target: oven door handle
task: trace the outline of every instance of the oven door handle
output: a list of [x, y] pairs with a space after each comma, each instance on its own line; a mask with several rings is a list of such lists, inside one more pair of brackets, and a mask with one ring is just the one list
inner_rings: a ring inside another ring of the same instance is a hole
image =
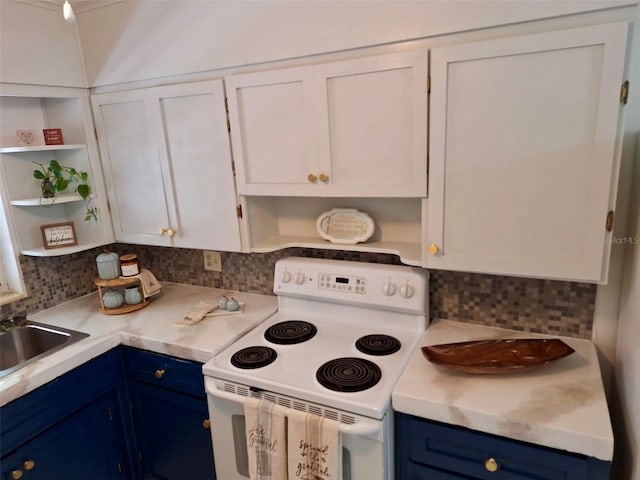
[[[382, 427], [383, 422], [374, 420], [364, 420], [359, 417], [356, 424], [347, 424], [339, 422], [339, 432], [342, 434], [360, 436], [365, 436], [373, 438], [377, 437]], [[218, 389], [214, 382], [209, 382], [206, 377], [205, 380], [207, 394], [219, 398], [237, 403], [243, 404], [245, 396]], [[287, 412], [292, 409], [284, 407]]]

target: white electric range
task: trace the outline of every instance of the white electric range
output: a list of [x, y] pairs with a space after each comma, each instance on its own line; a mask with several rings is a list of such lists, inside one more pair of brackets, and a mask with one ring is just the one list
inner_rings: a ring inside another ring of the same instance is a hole
[[248, 396], [263, 398], [284, 406], [331, 418], [341, 423], [343, 453], [343, 480], [357, 479], [386, 480], [393, 478], [391, 393], [428, 323], [428, 275], [425, 270], [413, 267], [356, 262], [291, 257], [277, 262], [274, 277], [274, 291], [278, 296], [279, 311], [218, 354], [203, 367], [212, 423], [212, 433], [218, 477], [227, 480], [243, 480], [248, 478], [243, 411], [243, 399]]

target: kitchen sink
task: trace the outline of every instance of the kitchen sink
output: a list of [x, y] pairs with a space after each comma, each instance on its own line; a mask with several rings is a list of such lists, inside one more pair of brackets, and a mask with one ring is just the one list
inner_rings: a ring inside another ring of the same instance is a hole
[[81, 332], [53, 326], [22, 319], [2, 322], [0, 334], [0, 377], [5, 376], [31, 363], [82, 339], [90, 335]]

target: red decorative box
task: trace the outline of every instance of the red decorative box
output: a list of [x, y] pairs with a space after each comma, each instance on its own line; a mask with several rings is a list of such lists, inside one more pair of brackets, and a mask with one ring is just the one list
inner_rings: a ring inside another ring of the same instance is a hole
[[61, 129], [56, 129], [52, 128], [50, 129], [43, 129], [44, 139], [46, 145], [64, 145], [63, 137]]

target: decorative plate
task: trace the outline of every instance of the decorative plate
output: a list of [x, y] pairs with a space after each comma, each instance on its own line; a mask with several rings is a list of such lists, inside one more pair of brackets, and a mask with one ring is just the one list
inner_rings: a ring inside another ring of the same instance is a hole
[[354, 244], [364, 242], [370, 238], [374, 231], [375, 226], [373, 221], [369, 215], [355, 209], [332, 209], [331, 211], [325, 212], [317, 219], [316, 225], [318, 233], [325, 239], [334, 243], [347, 244]]
[[567, 356], [575, 351], [559, 339], [495, 339], [435, 345], [422, 347], [423, 354], [432, 363], [457, 371], [478, 374], [499, 374], [516, 373], [534, 369]]

